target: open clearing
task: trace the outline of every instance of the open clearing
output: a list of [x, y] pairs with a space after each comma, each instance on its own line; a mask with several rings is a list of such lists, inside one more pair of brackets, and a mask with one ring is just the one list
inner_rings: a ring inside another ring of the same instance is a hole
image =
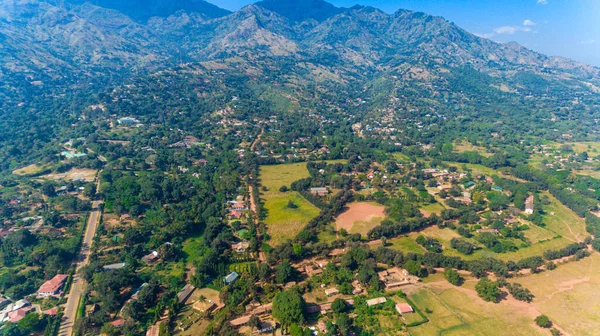
[[443, 254], [450, 256], [460, 257], [465, 260], [471, 260], [490, 257], [505, 261], [513, 260], [518, 260], [529, 257], [543, 255], [543, 252], [549, 249], [559, 249], [567, 246], [572, 242], [565, 238], [554, 238], [547, 240], [534, 243], [532, 240], [532, 245], [524, 248], [522, 247], [518, 250], [514, 252], [504, 253], [496, 253], [488, 249], [482, 249], [476, 250], [472, 255], [465, 255], [450, 247], [452, 238], [459, 238], [481, 246], [475, 239], [462, 237], [455, 231], [448, 228], [441, 229], [436, 226], [432, 226], [421, 231], [408, 234], [409, 235], [398, 240], [394, 239], [387, 240], [392, 244], [391, 248], [406, 252], [408, 252], [407, 249], [415, 249], [412, 245], [405, 240], [408, 239], [415, 241], [418, 235], [422, 235], [437, 239], [443, 245], [444, 249]]
[[54, 173], [41, 176], [41, 178], [55, 180], [63, 180], [68, 181], [79, 180], [87, 182], [91, 182], [94, 181], [97, 171], [92, 169], [82, 168], [73, 168], [68, 171], [63, 173]]
[[434, 203], [422, 207], [420, 208], [420, 212], [422, 213], [424, 217], [429, 217], [433, 214], [435, 214], [440, 215], [441, 213], [445, 208], [441, 203]]
[[379, 225], [384, 218], [386, 217], [384, 212], [385, 208], [384, 206], [374, 203], [361, 202], [357, 202], [349, 205], [347, 210], [338, 216], [336, 220], [336, 230], [344, 229], [351, 233], [358, 233], [364, 236], [373, 228]]
[[[267, 191], [261, 191], [261, 197], [264, 202], [264, 207], [267, 211], [267, 216], [264, 222], [267, 224], [267, 231], [271, 238], [269, 245], [276, 246], [296, 236], [306, 225], [310, 220], [319, 214], [319, 209], [302, 197], [299, 193], [291, 191], [283, 193], [278, 190], [283, 186], [290, 187], [291, 183], [303, 178], [310, 177], [305, 163], [289, 164], [268, 166], [261, 166], [260, 171], [260, 181], [262, 185], [267, 188]], [[296, 205], [296, 208], [289, 208], [288, 204], [290, 201]]]
[[458, 141], [453, 144], [453, 149], [454, 151], [459, 153], [470, 152], [476, 152], [485, 157], [490, 157], [494, 154], [488, 152], [486, 148], [480, 146], [476, 146], [471, 143], [467, 141], [462, 141], [458, 142]]
[[[573, 148], [573, 151], [580, 153], [584, 152], [588, 152], [588, 154], [597, 153], [600, 151], [600, 142], [572, 142], [570, 143], [566, 143], [563, 145], [567, 145]], [[557, 147], [559, 148], [564, 144], [557, 144], [558, 146]]]
[[[533, 335], [549, 335], [548, 330], [542, 330], [534, 325], [533, 319], [537, 316], [535, 310], [530, 310], [527, 304], [522, 304], [514, 299], [503, 301], [498, 304], [486, 302], [479, 298], [474, 290], [466, 288], [450, 286], [447, 282], [442, 281], [428, 284], [424, 287], [417, 288], [414, 293], [409, 293], [412, 300], [429, 318], [431, 322], [407, 329], [410, 335]], [[426, 313], [427, 308], [431, 313]]]
[[530, 290], [535, 296], [533, 304], [541, 313], [546, 315], [566, 332], [572, 335], [591, 335], [596, 334], [600, 328], [600, 287], [600, 269], [598, 265], [600, 258], [599, 253], [593, 253], [591, 256], [575, 262], [571, 262], [560, 266], [554, 270], [515, 279], [514, 280]]
[[545, 214], [543, 218], [547, 229], [572, 241], [581, 241], [587, 237], [588, 235], [585, 228], [585, 221], [571, 210], [564, 205], [549, 193], [545, 192], [542, 194], [550, 200], [550, 205], [544, 205], [543, 207]]
[[47, 167], [43, 166], [38, 166], [37, 164], [34, 164], [27, 166], [13, 171], [12, 173], [16, 175], [27, 175], [36, 174], [42, 172]]

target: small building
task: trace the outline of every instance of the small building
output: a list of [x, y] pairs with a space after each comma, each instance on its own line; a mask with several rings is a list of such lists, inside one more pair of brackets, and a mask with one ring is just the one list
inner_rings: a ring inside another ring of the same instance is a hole
[[323, 187], [318, 187], [314, 188], [311, 188], [310, 191], [311, 194], [317, 196], [325, 196], [329, 194], [329, 192], [327, 188]]
[[231, 273], [225, 277], [225, 281], [227, 285], [228, 285], [234, 282], [239, 278], [239, 274], [237, 272], [233, 272]]
[[497, 229], [479, 229], [475, 231], [478, 233], [486, 233], [497, 234], [495, 235], [499, 234], [499, 231]]
[[209, 300], [208, 300], [203, 301], [199, 300], [194, 303], [192, 307], [193, 309], [202, 313], [212, 311], [216, 306], [216, 305], [213, 301]]
[[397, 303], [395, 306], [396, 311], [400, 314], [404, 314], [413, 313], [414, 311], [412, 307], [407, 303]]
[[250, 243], [246, 241], [240, 241], [242, 242], [235, 243], [231, 245], [233, 251], [240, 252], [240, 253], [245, 252], [247, 251], [250, 246]]
[[117, 120], [118, 124], [124, 126], [130, 126], [136, 124], [140, 122], [136, 119], [131, 117], [125, 117]]
[[142, 262], [143, 260], [146, 264], [150, 264], [155, 262], [159, 259], [159, 255], [157, 251], [154, 251], [149, 254], [143, 257], [142, 258]]
[[184, 303], [189, 297], [195, 289], [195, 287], [194, 286], [190, 284], [186, 284], [181, 291], [177, 294], [178, 302], [180, 303]]
[[325, 294], [328, 296], [336, 295], [340, 293], [338, 289], [336, 288], [332, 288], [325, 290]]
[[472, 187], [476, 184], [472, 181], [470, 181], [468, 182], [464, 184], [463, 183], [463, 188], [467, 189]]
[[258, 334], [269, 333], [276, 329], [276, 325], [274, 322], [270, 321], [262, 321], [259, 325], [257, 329]]
[[9, 312], [7, 316], [8, 318], [8, 322], [12, 323], [16, 323], [20, 321], [22, 319], [34, 309], [31, 305], [27, 307], [23, 308]]
[[62, 274], [58, 274], [50, 280], [45, 282], [38, 290], [37, 295], [40, 297], [44, 297], [57, 295], [61, 293], [65, 283], [69, 275]]
[[380, 298], [376, 298], [368, 300], [366, 302], [369, 307], [385, 303], [388, 300], [384, 297], [378, 297]]
[[234, 327], [241, 327], [247, 324], [249, 321], [252, 315], [246, 315], [230, 321], [230, 324]]
[[526, 199], [525, 206], [525, 213], [529, 215], [533, 214], [534, 212], [534, 203], [535, 199], [533, 195], [531, 195]]
[[118, 319], [111, 322], [109, 322], [109, 324], [116, 328], [120, 328], [125, 326], [125, 320], [123, 319]]
[[490, 188], [494, 191], [502, 192], [503, 190], [504, 189], [498, 186], [493, 186]]
[[103, 266], [103, 270], [107, 271], [114, 270], [118, 270], [126, 267], [127, 265], [127, 263], [123, 263], [125, 262], [121, 263], [117, 263]]

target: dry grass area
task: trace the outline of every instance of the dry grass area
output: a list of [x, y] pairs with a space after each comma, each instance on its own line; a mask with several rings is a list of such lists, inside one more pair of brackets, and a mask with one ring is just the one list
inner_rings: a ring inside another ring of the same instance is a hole
[[599, 253], [593, 253], [591, 256], [578, 261], [561, 265], [556, 269], [514, 280], [530, 290], [536, 297], [532, 305], [543, 314], [547, 315], [553, 322], [570, 335], [593, 335], [600, 329], [600, 290], [600, 269], [598, 265], [600, 258]]
[[471, 143], [467, 141], [458, 141], [453, 144], [453, 148], [455, 152], [463, 153], [464, 152], [476, 152], [483, 156], [487, 157], [491, 157], [493, 154], [488, 152], [486, 148], [480, 146], [476, 146]]
[[386, 216], [384, 212], [385, 207], [375, 203], [357, 202], [349, 205], [347, 210], [338, 216], [336, 220], [336, 230], [344, 229], [351, 233], [358, 233], [364, 236], [373, 228], [379, 225]]
[[73, 168], [67, 172], [61, 173], [54, 173], [41, 176], [41, 178], [53, 180], [59, 180], [72, 181], [78, 179], [82, 181], [90, 182], [94, 181], [96, 176], [97, 170], [90, 169], [84, 168]]
[[13, 171], [12, 173], [16, 175], [26, 175], [35, 174], [41, 172], [46, 167], [42, 166], [38, 166], [37, 164], [34, 164], [27, 166]]

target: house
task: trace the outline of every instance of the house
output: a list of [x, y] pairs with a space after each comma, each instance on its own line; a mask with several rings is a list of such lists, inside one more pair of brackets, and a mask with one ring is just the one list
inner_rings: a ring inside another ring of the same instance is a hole
[[247, 324], [249, 321], [252, 315], [246, 315], [230, 321], [230, 324], [234, 327], [241, 327]]
[[231, 210], [230, 213], [230, 217], [233, 219], [239, 219], [243, 216], [242, 215], [241, 211], [235, 210]]
[[117, 120], [118, 124], [124, 126], [130, 126], [136, 124], [140, 122], [136, 119], [131, 117], [125, 117]]
[[51, 308], [42, 312], [45, 315], [56, 316], [58, 312], [58, 307], [54, 307], [52, 308]]
[[142, 258], [142, 262], [143, 260], [146, 264], [150, 264], [155, 262], [159, 259], [159, 255], [157, 251], [154, 251], [149, 254], [143, 257]]
[[123, 263], [125, 262], [121, 263], [117, 263], [103, 266], [103, 270], [118, 270], [123, 268], [127, 266], [127, 263]]
[[186, 284], [181, 291], [177, 294], [178, 302], [181, 303], [185, 302], [189, 297], [195, 289], [195, 287], [190, 284]]
[[400, 314], [404, 314], [413, 313], [414, 311], [412, 307], [407, 303], [397, 303], [395, 306], [396, 311]]
[[310, 191], [311, 194], [317, 196], [325, 196], [329, 194], [329, 191], [324, 187], [318, 187], [316, 188], [311, 188]]
[[276, 329], [276, 325], [274, 322], [270, 321], [264, 321], [260, 323], [257, 329], [257, 332], [260, 334], [265, 333], [269, 333]]
[[159, 336], [160, 332], [160, 324], [157, 324], [153, 325], [147, 330], [146, 335], [147, 336]]
[[137, 299], [140, 292], [144, 287], [148, 286], [148, 283], [143, 283], [141, 286], [134, 290], [131, 298], [133, 299]]
[[202, 313], [212, 311], [216, 306], [216, 305], [213, 301], [209, 300], [205, 300], [205, 301], [198, 300], [193, 304], [192, 308]]
[[116, 328], [120, 328], [125, 326], [125, 320], [123, 319], [118, 319], [111, 322], [109, 322], [109, 324]]
[[380, 298], [376, 298], [368, 300], [366, 302], [369, 307], [381, 304], [387, 302], [387, 299], [384, 297], [378, 297]]
[[534, 212], [534, 201], [535, 199], [533, 195], [531, 195], [526, 199], [525, 206], [525, 213], [529, 215], [533, 214]]
[[328, 296], [336, 295], [340, 293], [338, 289], [336, 288], [332, 288], [325, 290], [325, 294]]
[[244, 202], [242, 202], [234, 201], [232, 204], [232, 210], [241, 211], [247, 210], [247, 208]]
[[478, 233], [484, 233], [499, 234], [499, 231], [496, 229], [479, 229], [475, 231]]
[[502, 192], [503, 190], [504, 189], [498, 186], [492, 186], [491, 190], [492, 189], [494, 191]]
[[60, 294], [69, 275], [62, 274], [58, 274], [51, 279], [51, 280], [47, 281], [39, 288], [37, 293], [38, 297], [44, 297], [56, 295]]
[[237, 272], [233, 272], [231, 273], [225, 277], [225, 281], [227, 285], [231, 284], [232, 283], [239, 278], [239, 274]]
[[8, 313], [8, 322], [12, 323], [16, 323], [20, 321], [22, 319], [29, 313], [35, 309], [31, 306], [23, 308]]
[[240, 241], [242, 242], [235, 243], [231, 245], [232, 250], [238, 252], [244, 252], [250, 247], [250, 243], [246, 241]]
[[474, 182], [470, 181], [468, 182], [464, 184], [463, 183], [463, 188], [467, 189], [472, 187], [476, 184]]

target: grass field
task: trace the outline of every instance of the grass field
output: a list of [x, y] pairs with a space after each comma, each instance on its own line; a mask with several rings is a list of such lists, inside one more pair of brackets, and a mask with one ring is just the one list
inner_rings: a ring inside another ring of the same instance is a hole
[[398, 250], [406, 254], [406, 253], [410, 252], [417, 253], [424, 253], [425, 249], [418, 245], [413, 238], [409, 237], [398, 237], [400, 238], [388, 239], [387, 241], [388, 247], [393, 249]]
[[600, 329], [600, 290], [600, 269], [598, 265], [600, 258], [599, 253], [593, 253], [591, 256], [578, 261], [565, 264], [552, 271], [548, 271], [514, 280], [530, 290], [535, 296], [534, 305], [541, 313], [546, 315], [554, 322], [568, 333], [572, 335], [595, 335]]
[[13, 171], [13, 174], [18, 175], [27, 175], [39, 173], [48, 167], [43, 166], [39, 166], [35, 164], [31, 165], [27, 166]]
[[182, 249], [186, 258], [187, 264], [193, 264], [193, 262], [201, 257], [200, 251], [200, 247], [203, 243], [202, 235], [197, 237], [192, 237], [183, 242], [183, 247]]
[[[572, 142], [570, 143], [566, 143], [563, 145], [567, 145], [572, 147], [574, 151], [579, 153], [584, 152], [589, 152], [587, 153], [591, 155], [591, 154], [600, 152], [600, 142]], [[561, 148], [562, 144], [557, 144], [557, 148]]]
[[65, 181], [79, 180], [89, 182], [94, 181], [97, 171], [92, 169], [82, 168], [73, 168], [68, 171], [63, 173], [54, 173], [41, 176], [40, 177], [45, 179], [56, 180], [67, 180]]
[[585, 221], [547, 192], [544, 192], [543, 195], [547, 196], [551, 203], [550, 205], [544, 205], [543, 209], [545, 213], [544, 218], [544, 222], [546, 225], [546, 229], [562, 236], [572, 241], [580, 241], [587, 237], [588, 235], [585, 228]]
[[453, 144], [453, 148], [455, 152], [463, 153], [464, 152], [476, 152], [483, 156], [488, 157], [492, 156], [492, 154], [487, 152], [486, 147], [476, 146], [471, 143], [467, 141], [462, 141], [462, 142]]
[[474, 291], [460, 290], [456, 288], [440, 287], [432, 285], [428, 288], [422, 288], [410, 296], [413, 302], [423, 311], [429, 310], [431, 313], [425, 313], [430, 319], [429, 323], [407, 329], [410, 335], [529, 335], [549, 335], [548, 331], [543, 331], [534, 326], [533, 319], [507, 304], [500, 304], [488, 303], [473, 295]]
[[525, 230], [524, 233], [526, 238], [533, 244], [534, 244], [540, 241], [552, 239], [556, 236], [556, 233], [550, 231], [544, 228], [542, 228], [531, 223], [526, 223], [529, 227], [529, 229]]
[[[470, 255], [465, 255], [451, 248], [451, 238], [458, 238], [469, 241], [479, 246], [482, 246], [473, 239], [468, 239], [461, 236], [455, 231], [448, 228], [441, 229], [435, 226], [421, 231], [417, 233], [411, 233], [406, 237], [387, 240], [392, 244], [392, 248], [402, 251], [409, 252], [403, 249], [415, 248], [407, 239], [412, 241], [418, 246], [415, 241], [417, 236], [421, 234], [438, 240], [444, 247], [444, 255], [459, 257], [465, 260], [472, 260], [487, 257], [492, 257], [503, 261], [516, 260], [534, 256], [541, 256], [543, 252], [549, 249], [559, 249], [568, 245], [572, 242], [565, 238], [554, 238], [546, 241], [533, 243], [530, 247], [520, 248], [516, 252], [502, 253], [496, 253], [488, 249], [481, 249], [476, 251]], [[554, 233], [550, 235], [554, 237]]]
[[440, 215], [441, 213], [445, 208], [441, 203], [434, 203], [421, 207], [420, 209], [423, 214], [423, 211], [426, 216], [436, 213], [434, 214]]
[[[303, 178], [310, 177], [305, 163], [295, 163], [289, 164], [270, 166], [261, 166], [260, 171], [260, 179], [262, 186], [266, 187], [267, 191], [261, 192], [261, 197], [264, 201], [264, 207], [267, 211], [267, 218], [264, 220], [267, 225], [267, 231], [271, 238], [269, 245], [276, 246], [292, 238], [305, 227], [308, 222], [319, 214], [319, 209], [306, 200], [296, 192], [290, 191], [283, 193], [278, 190], [283, 186], [290, 187], [291, 183]], [[288, 204], [291, 200], [298, 208], [289, 208]]]
[[588, 176], [593, 178], [600, 179], [600, 171], [594, 170], [574, 170], [575, 174], [579, 175]]

